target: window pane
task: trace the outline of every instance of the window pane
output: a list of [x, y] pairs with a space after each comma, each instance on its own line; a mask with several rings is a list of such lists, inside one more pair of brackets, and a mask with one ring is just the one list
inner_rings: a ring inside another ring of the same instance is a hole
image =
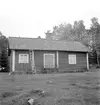
[[29, 55], [27, 54], [19, 54], [19, 63], [29, 63]]

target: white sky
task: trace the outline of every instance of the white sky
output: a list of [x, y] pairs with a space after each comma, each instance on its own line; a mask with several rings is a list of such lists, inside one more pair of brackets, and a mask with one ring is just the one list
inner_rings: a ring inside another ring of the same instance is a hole
[[0, 30], [6, 37], [11, 36], [30, 37], [39, 37], [37, 36], [45, 37], [44, 31], [45, 32], [48, 30], [52, 30], [52, 27], [59, 24], [64, 22], [74, 24], [72, 23], [76, 20], [84, 20], [84, 22], [87, 28], [89, 27], [91, 23], [90, 19], [94, 17], [97, 17], [100, 21], [100, 5], [99, 0], [0, 0]]

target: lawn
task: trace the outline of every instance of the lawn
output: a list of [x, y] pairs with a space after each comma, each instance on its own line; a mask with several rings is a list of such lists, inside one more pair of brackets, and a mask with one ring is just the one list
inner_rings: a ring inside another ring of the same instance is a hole
[[[28, 99], [31, 98], [35, 99], [35, 101], [34, 105], [100, 105], [100, 71], [96, 72], [77, 73], [73, 73], [57, 74], [42, 74], [24, 75], [10, 75], [1, 73], [0, 76], [0, 105], [28, 105], [27, 102]], [[40, 92], [44, 91], [44, 93], [43, 94]]]

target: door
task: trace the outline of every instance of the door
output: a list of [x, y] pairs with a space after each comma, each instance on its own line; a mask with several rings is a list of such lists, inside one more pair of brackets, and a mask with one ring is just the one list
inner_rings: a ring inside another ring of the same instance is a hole
[[48, 53], [44, 54], [44, 68], [55, 68], [55, 54], [46, 54]]

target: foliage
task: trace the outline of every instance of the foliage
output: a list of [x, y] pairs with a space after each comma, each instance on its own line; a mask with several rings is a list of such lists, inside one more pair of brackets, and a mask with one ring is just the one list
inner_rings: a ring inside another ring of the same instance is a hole
[[97, 60], [97, 63], [99, 67], [100, 65], [100, 25], [98, 21], [98, 18], [95, 17], [91, 19], [91, 21], [92, 23], [90, 28], [92, 36], [92, 45], [94, 48], [92, 49], [96, 52], [97, 58], [96, 56]]
[[53, 40], [59, 40], [74, 41], [79, 41], [86, 45], [89, 45], [90, 36], [85, 28], [84, 22], [81, 20], [80, 21], [76, 21], [75, 20], [74, 25], [63, 23], [57, 26], [54, 26], [53, 29], [52, 33], [49, 29], [46, 33], [46, 38], [48, 38], [48, 37], [52, 39]]
[[9, 70], [9, 66], [8, 55], [7, 51], [4, 49], [3, 50], [1, 54], [1, 67], [4, 67], [5, 69], [1, 71], [6, 72]]
[[76, 21], [74, 22], [73, 31], [73, 35], [75, 35], [75, 40], [82, 40], [82, 39], [84, 35], [86, 30], [85, 29], [84, 23], [81, 19], [80, 21]]
[[8, 55], [8, 39], [3, 35], [2, 34], [0, 31], [0, 65], [2, 69], [2, 67], [6, 68], [2, 71], [8, 71], [9, 70], [9, 66]]

